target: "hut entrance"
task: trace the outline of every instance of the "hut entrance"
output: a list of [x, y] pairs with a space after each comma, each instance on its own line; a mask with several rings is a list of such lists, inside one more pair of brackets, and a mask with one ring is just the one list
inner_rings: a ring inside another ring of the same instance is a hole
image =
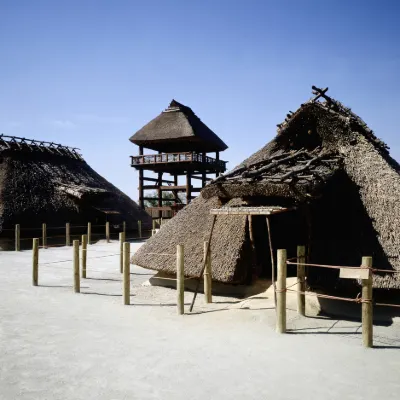
[[[274, 278], [276, 274], [275, 268], [272, 267], [276, 249], [288, 247], [287, 238], [290, 232], [296, 231], [293, 225], [293, 213], [286, 213], [294, 209], [276, 206], [263, 206], [253, 207], [245, 206], [243, 207], [222, 207], [218, 209], [212, 209], [210, 214], [219, 215], [247, 215], [247, 235], [249, 246], [249, 252], [248, 263], [249, 267], [248, 274], [248, 283], [257, 278]], [[277, 214], [284, 214], [275, 219], [270, 217]]]

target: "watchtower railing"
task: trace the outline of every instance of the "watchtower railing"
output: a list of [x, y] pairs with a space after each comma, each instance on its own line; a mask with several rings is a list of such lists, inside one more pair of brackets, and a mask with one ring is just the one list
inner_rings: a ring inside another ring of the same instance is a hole
[[226, 170], [226, 161], [216, 159], [208, 156], [204, 156], [201, 154], [193, 152], [175, 152], [173, 153], [167, 153], [135, 156], [131, 156], [131, 166], [138, 166], [146, 164], [149, 165], [155, 164], [174, 163], [191, 163], [195, 162], [204, 164]]

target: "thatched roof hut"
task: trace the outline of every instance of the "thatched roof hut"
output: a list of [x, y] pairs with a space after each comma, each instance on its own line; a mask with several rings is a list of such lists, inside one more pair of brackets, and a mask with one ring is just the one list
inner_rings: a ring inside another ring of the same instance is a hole
[[204, 124], [191, 108], [180, 103], [173, 99], [168, 108], [148, 123], [133, 135], [129, 140], [134, 144], [158, 151], [167, 152], [171, 151], [176, 152], [194, 151], [197, 152], [217, 152], [226, 150], [227, 146], [209, 127]]
[[[202, 240], [207, 236], [211, 219], [210, 209], [236, 205], [240, 202], [253, 206], [281, 206], [291, 211], [270, 217], [273, 249], [287, 248], [294, 257], [296, 244], [306, 244], [309, 248], [309, 261], [313, 262], [340, 265], [360, 265], [361, 256], [372, 256], [377, 268], [400, 271], [400, 238], [398, 234], [400, 223], [400, 166], [389, 154], [387, 146], [375, 136], [365, 123], [348, 108], [326, 95], [326, 90], [314, 89], [315, 97], [302, 105], [296, 112], [288, 114], [284, 122], [278, 126], [277, 137], [230, 172], [216, 179], [201, 192], [201, 197], [183, 210], [136, 254], [133, 261], [138, 265], [162, 271], [174, 271], [173, 259], [167, 260], [161, 256], [146, 256], [147, 252], [171, 252], [176, 244], [181, 243], [187, 246], [185, 272], [189, 277], [200, 273], [202, 254]], [[213, 279], [223, 282], [244, 283], [250, 275], [268, 273], [270, 267], [267, 230], [265, 217], [252, 217], [251, 222], [244, 216], [222, 216], [218, 215], [211, 246], [212, 251]], [[337, 283], [337, 271], [314, 269], [310, 271], [310, 283], [324, 286]], [[399, 274], [380, 273], [374, 275], [374, 286], [380, 288], [400, 288]]]
[[0, 135], [0, 231], [11, 228], [16, 224], [20, 224], [24, 228], [28, 227], [39, 228], [44, 221], [53, 226], [61, 225], [68, 222], [72, 224], [85, 225], [88, 221], [102, 223], [107, 220], [116, 225], [126, 220], [127, 229], [137, 229], [137, 221], [142, 219], [144, 227], [151, 227], [151, 217], [132, 200], [92, 169], [75, 149], [52, 143]]

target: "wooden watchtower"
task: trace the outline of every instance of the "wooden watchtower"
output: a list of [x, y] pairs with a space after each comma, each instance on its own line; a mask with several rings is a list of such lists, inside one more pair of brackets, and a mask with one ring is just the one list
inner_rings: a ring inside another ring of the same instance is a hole
[[[190, 108], [173, 100], [168, 108], [133, 135], [129, 140], [139, 147], [139, 155], [131, 157], [131, 166], [139, 171], [139, 204], [143, 209], [145, 201], [149, 199], [144, 196], [145, 190], [156, 190], [158, 195], [158, 207], [150, 207], [149, 212], [158, 211], [157, 215], [161, 216], [162, 211], [170, 211], [175, 212], [184, 206], [178, 196], [178, 192], [185, 192], [187, 205], [194, 197], [193, 193], [199, 192], [211, 179], [210, 174], [218, 176], [226, 170], [226, 161], [219, 160], [219, 153], [227, 148], [226, 144], [200, 120]], [[162, 195], [163, 191], [173, 192], [173, 205], [165, 206]], [[178, 176], [186, 176], [185, 185], [178, 185]], [[195, 188], [192, 184], [193, 180], [200, 181], [200, 186]], [[152, 177], [145, 175], [145, 171], [152, 171]], [[207, 154], [211, 152], [216, 153], [214, 158]]]

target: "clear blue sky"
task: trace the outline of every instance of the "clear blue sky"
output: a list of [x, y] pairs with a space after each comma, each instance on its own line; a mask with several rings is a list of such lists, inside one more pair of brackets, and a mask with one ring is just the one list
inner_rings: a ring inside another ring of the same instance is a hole
[[164, 109], [172, 98], [190, 106], [230, 147], [221, 157], [228, 160], [230, 169], [269, 141], [275, 134], [276, 124], [281, 122], [289, 110], [294, 110], [311, 96], [311, 85], [330, 87], [329, 94], [346, 104], [359, 114], [380, 137], [389, 144], [394, 157], [400, 159], [399, 126], [400, 94], [400, 1], [349, 1], [187, 0], [144, 1], [100, 0], [59, 1], [49, 0], [0, 0], [0, 133], [54, 141], [80, 148], [87, 162], [97, 171], [133, 198], [137, 199], [137, 172], [129, 167], [129, 156], [137, 153], [137, 148], [127, 140], [132, 134]]

